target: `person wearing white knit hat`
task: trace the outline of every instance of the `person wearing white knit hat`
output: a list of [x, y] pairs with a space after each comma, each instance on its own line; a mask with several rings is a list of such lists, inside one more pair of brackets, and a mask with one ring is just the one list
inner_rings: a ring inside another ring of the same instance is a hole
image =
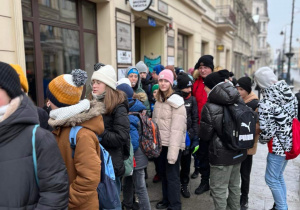
[[125, 83], [126, 84], [130, 86], [131, 88], [131, 83], [129, 79], [127, 78], [120, 78], [122, 79], [118, 80], [116, 84], [117, 86]]
[[110, 87], [115, 90], [116, 90], [116, 81], [117, 81], [116, 77], [116, 73], [114, 68], [110, 65], [105, 65], [105, 66], [100, 68], [99, 70], [95, 71], [94, 72], [92, 76], [91, 80], [97, 80], [102, 82]]
[[[101, 145], [109, 152], [112, 157], [113, 166], [116, 178], [116, 186], [118, 191], [118, 195], [120, 195], [121, 187], [121, 177], [125, 174], [125, 169], [124, 160], [128, 159], [130, 152], [130, 124], [128, 116], [128, 106], [127, 97], [124, 92], [116, 89], [116, 74], [114, 69], [111, 65], [107, 65], [102, 67], [98, 70], [94, 72], [91, 78], [92, 82], [92, 94], [93, 98], [92, 101], [98, 103], [104, 103], [106, 111], [102, 116], [103, 116], [104, 125], [105, 129], [103, 133], [99, 137], [101, 140]], [[115, 209], [121, 209], [121, 205], [120, 201]]]
[[265, 89], [274, 84], [279, 81], [277, 77], [274, 73], [274, 72], [271, 68], [267, 67], [260, 67], [254, 74], [254, 80], [258, 86], [262, 89]]

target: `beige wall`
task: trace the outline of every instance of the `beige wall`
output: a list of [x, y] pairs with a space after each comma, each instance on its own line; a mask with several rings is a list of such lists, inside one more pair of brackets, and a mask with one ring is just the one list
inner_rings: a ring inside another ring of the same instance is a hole
[[24, 45], [23, 30], [22, 15], [21, 0], [1, 0], [0, 13], [0, 23], [2, 30], [0, 30], [0, 60], [4, 62], [17, 64], [21, 65], [22, 68], [25, 72], [25, 58]]

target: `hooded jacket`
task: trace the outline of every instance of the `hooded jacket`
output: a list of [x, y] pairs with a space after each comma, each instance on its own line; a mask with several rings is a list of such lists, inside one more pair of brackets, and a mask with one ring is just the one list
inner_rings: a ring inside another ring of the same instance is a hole
[[[67, 167], [68, 175], [70, 184], [69, 203], [69, 209], [99, 209], [99, 205], [97, 189], [100, 179], [101, 162], [100, 157], [100, 148], [98, 139], [96, 135], [100, 135], [104, 129], [103, 120], [101, 115], [104, 111], [103, 104], [92, 102], [90, 102], [90, 108], [86, 111], [73, 115], [63, 119], [56, 119], [52, 118], [51, 111], [50, 114], [49, 124], [55, 129], [53, 132], [56, 138], [58, 146]], [[76, 147], [74, 157], [72, 157], [72, 149], [69, 142], [69, 136], [71, 128], [78, 125], [84, 127], [78, 131], [76, 138]], [[57, 109], [58, 117], [60, 110], [65, 111], [63, 109]], [[73, 110], [77, 108], [70, 106]]]
[[32, 153], [32, 132], [34, 125], [39, 124], [39, 120], [36, 108], [27, 96], [25, 94], [12, 100], [10, 104], [10, 108], [6, 111], [7, 116], [0, 123], [0, 201], [0, 209], [28, 210], [37, 209], [67, 209], [68, 205], [68, 180], [66, 167], [62, 158], [53, 134], [48, 131], [38, 127], [35, 134], [36, 140], [37, 168], [37, 174], [39, 182], [38, 188], [35, 178]]
[[199, 76], [199, 77], [195, 82], [193, 86], [192, 95], [196, 98], [198, 109], [198, 124], [200, 124], [201, 116], [201, 112], [204, 105], [207, 101], [207, 95], [204, 89], [205, 86], [203, 82], [203, 78]]
[[179, 150], [185, 150], [186, 129], [186, 125], [187, 119], [186, 110], [184, 106], [184, 101], [182, 97], [177, 94], [173, 94], [164, 102], [156, 101], [154, 108], [153, 116], [152, 120], [158, 124], [162, 145], [168, 147], [168, 152], [167, 157], [169, 164], [175, 164], [178, 158]]
[[128, 103], [126, 99], [124, 102], [116, 106], [111, 114], [104, 114], [103, 117], [105, 129], [104, 133], [101, 135], [102, 141], [101, 139], [101, 144], [109, 153], [111, 155], [115, 173], [116, 177], [122, 177], [125, 172], [124, 160], [128, 159], [130, 152], [130, 124], [128, 116]]
[[[244, 99], [244, 101], [248, 107], [250, 107], [253, 111], [258, 112], [258, 106], [259, 100], [258, 98], [252, 90], [249, 95]], [[257, 145], [259, 137], [260, 130], [259, 127], [259, 122], [256, 123], [256, 128], [255, 139], [254, 146], [250, 149], [248, 149], [247, 153], [248, 155], [252, 155], [256, 154], [257, 149]]]
[[[145, 105], [149, 115], [150, 113], [150, 106], [147, 94], [146, 93], [143, 89], [141, 83], [141, 79], [139, 73], [138, 75], [138, 79], [137, 83], [134, 88], [133, 86], [134, 93], [138, 95], [139, 98], [138, 99]], [[132, 68], [136, 68], [134, 67], [128, 67], [125, 74], [126, 76], [127, 79], [128, 77], [128, 73]]]
[[[131, 142], [133, 146], [134, 150], [134, 155], [136, 163], [136, 167], [133, 169], [137, 170], [142, 169], [147, 167], [148, 163], [148, 159], [146, 155], [144, 154], [140, 148], [140, 146], [139, 142], [143, 131], [142, 132], [142, 127], [141, 122], [139, 117], [134, 114], [129, 114], [130, 128], [130, 132]], [[129, 112], [141, 112], [147, 108], [138, 100], [135, 99], [130, 102], [129, 103]]]
[[280, 81], [264, 89], [260, 90], [264, 98], [259, 102], [259, 108], [258, 108], [260, 128], [261, 130], [259, 141], [264, 144], [268, 142], [269, 152], [278, 155], [285, 156], [284, 149], [287, 153], [291, 150], [292, 144], [292, 120], [297, 117], [298, 111], [298, 102], [295, 96], [285, 81]]
[[229, 82], [221, 82], [214, 87], [210, 92], [208, 96], [208, 101], [204, 106], [202, 112], [202, 117], [200, 123], [200, 131], [199, 135], [201, 140], [209, 141], [209, 160], [210, 164], [215, 165], [234, 165], [240, 163], [247, 157], [247, 150], [236, 151], [228, 149], [223, 143], [220, 137], [222, 135], [223, 123], [223, 106], [230, 105], [236, 103], [239, 99], [243, 103], [238, 92], [234, 86]]

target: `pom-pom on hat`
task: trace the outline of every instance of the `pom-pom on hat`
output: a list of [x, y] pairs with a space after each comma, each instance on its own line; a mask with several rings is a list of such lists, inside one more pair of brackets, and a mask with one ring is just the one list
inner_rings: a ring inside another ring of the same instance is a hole
[[11, 99], [12, 99], [22, 94], [20, 79], [17, 73], [14, 69], [13, 67], [6, 63], [2, 62], [0, 62], [0, 87], [5, 90]]
[[126, 83], [124, 84], [128, 84], [131, 88], [131, 83], [129, 79], [127, 78], [122, 78], [118, 81], [117, 81], [116, 85], [118, 86], [118, 85]]
[[52, 103], [56, 106], [60, 108], [60, 107], [64, 107], [76, 104], [79, 102], [82, 94], [83, 88], [87, 80], [87, 73], [84, 71], [80, 69], [74, 69], [76, 70], [72, 70], [71, 74], [64, 74], [57, 77], [52, 80], [49, 84], [46, 92], [47, 96]]
[[28, 94], [29, 88], [28, 81], [25, 74], [22, 69], [20, 65], [14, 64], [10, 64], [17, 73], [19, 75], [21, 86], [26, 94], [27, 92]]

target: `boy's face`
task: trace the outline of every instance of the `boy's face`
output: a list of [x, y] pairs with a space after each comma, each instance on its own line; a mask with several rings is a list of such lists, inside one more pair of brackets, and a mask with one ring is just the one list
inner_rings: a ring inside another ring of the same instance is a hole
[[153, 97], [155, 98], [157, 94], [158, 90], [159, 89], [157, 89], [153, 91]]
[[198, 70], [199, 70], [200, 76], [203, 78], [207, 78], [205, 77], [212, 73], [212, 69], [210, 67], [204, 66], [200, 66]]
[[152, 77], [154, 80], [158, 80], [158, 76], [154, 70], [152, 73]]
[[188, 88], [181, 89], [181, 91], [188, 93], [192, 92], [191, 91], [191, 87], [186, 87]]
[[249, 95], [247, 91], [240, 87], [236, 87], [240, 95], [243, 99], [247, 97]]
[[147, 75], [147, 73], [146, 72], [143, 72], [139, 73], [141, 78], [144, 79], [146, 79]]

